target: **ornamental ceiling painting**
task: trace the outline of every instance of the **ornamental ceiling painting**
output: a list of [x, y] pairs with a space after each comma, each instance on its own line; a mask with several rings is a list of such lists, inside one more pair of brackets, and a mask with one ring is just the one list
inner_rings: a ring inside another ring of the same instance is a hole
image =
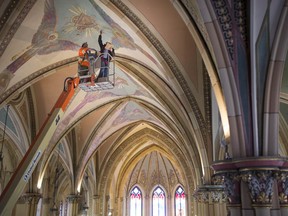
[[[63, 89], [64, 80], [68, 77], [76, 77], [78, 68], [77, 60], [78, 50], [84, 42], [88, 42], [90, 48], [99, 50], [98, 37], [101, 29], [103, 33], [103, 42], [111, 41], [115, 47], [116, 57], [113, 63], [115, 67], [115, 77], [114, 88], [95, 92], [85, 92], [78, 87], [59, 124], [49, 139], [49, 143], [42, 157], [38, 168], [40, 185], [47, 172], [46, 168], [55, 164], [55, 154], [60, 155], [64, 169], [80, 182], [84, 171], [96, 165], [94, 158], [98, 155], [100, 162], [106, 163], [105, 158], [111, 148], [136, 144], [128, 151], [141, 151], [151, 146], [154, 151], [161, 151], [158, 156], [165, 154], [171, 160], [175, 160], [176, 155], [188, 154], [186, 149], [181, 153], [167, 151], [165, 145], [183, 145], [197, 149], [195, 139], [198, 133], [206, 134], [205, 115], [209, 113], [204, 100], [209, 100], [209, 95], [204, 96], [210, 89], [208, 75], [204, 72], [202, 59], [191, 33], [171, 2], [166, 0], [157, 1], [157, 6], [167, 18], [159, 21], [157, 10], [152, 17], [144, 19], [145, 8], [136, 8], [138, 1], [125, 2], [128, 6], [119, 2], [92, 0], [28, 0], [19, 8], [13, 27], [2, 30], [3, 39], [0, 48], [0, 97], [3, 104], [7, 101], [12, 104], [9, 111], [7, 130], [9, 136], [15, 135], [14, 141], [21, 150], [18, 158], [22, 158], [39, 130], [46, 120]], [[167, 23], [173, 23], [182, 31], [176, 31], [168, 35], [160, 31], [162, 27], [171, 31]], [[0, 110], [2, 114], [0, 121], [3, 129], [7, 107], [3, 106]], [[170, 16], [172, 11], [175, 16]], [[193, 126], [191, 118], [195, 122]]]
[[[116, 51], [116, 55], [128, 56], [128, 58], [133, 59], [142, 60], [141, 64], [157, 73], [163, 78], [163, 69], [150, 49], [136, 33], [123, 21], [113, 12], [100, 1], [86, 1], [84, 5], [82, 0], [63, 0], [59, 1], [47, 0], [36, 2], [24, 20], [1, 57], [0, 64], [1, 75], [5, 74], [10, 79], [6, 79], [6, 89], [31, 81], [37, 77], [46, 76], [50, 73], [49, 78], [43, 79], [36, 79], [35, 92], [37, 100], [42, 101], [44, 97], [46, 99], [39, 104], [47, 104], [38, 115], [40, 126], [56, 101], [61, 92], [62, 86], [54, 89], [59, 89], [56, 94], [51, 95], [50, 82], [54, 80], [56, 85], [56, 80], [71, 76], [77, 76], [77, 67], [73, 66], [66, 72], [54, 70], [54, 65], [57, 66], [62, 63], [73, 62], [77, 57], [78, 50], [83, 42], [88, 42], [89, 46], [98, 50], [98, 37], [100, 30], [103, 30], [103, 40], [112, 42]], [[110, 90], [97, 92], [87, 93], [83, 91], [77, 91], [69, 107], [64, 116], [65, 120], [61, 122], [50, 143], [58, 142], [68, 130], [70, 126], [76, 123], [90, 113], [110, 102], [120, 100], [126, 96], [137, 98], [138, 101], [146, 101], [155, 107], [168, 115], [155, 94], [150, 92], [144, 85], [132, 76], [127, 74], [127, 68], [120, 68], [116, 66], [115, 73], [115, 88]], [[138, 120], [143, 119], [142, 113], [147, 113], [145, 119], [155, 119], [150, 112], [143, 111], [142, 105], [131, 103], [118, 105], [116, 103], [108, 106], [112, 107], [116, 106], [119, 113], [128, 106], [131, 113], [138, 113]], [[122, 127], [125, 122], [121, 123], [124, 117], [118, 114], [109, 113], [112, 117], [110, 121], [119, 123]], [[137, 121], [137, 115], [126, 115], [126, 124], [129, 124], [129, 118], [134, 121]], [[102, 130], [103, 133], [113, 132], [113, 126], [107, 130]], [[103, 135], [99, 132], [96, 134], [101, 137]], [[10, 46], [18, 47], [18, 49], [10, 48]], [[105, 117], [100, 115], [98, 119]], [[163, 124], [156, 120], [160, 124], [163, 128]], [[102, 128], [106, 128], [104, 122]]]
[[[144, 58], [147, 66], [148, 65], [160, 73], [162, 69], [149, 49], [133, 31], [110, 10], [100, 2], [88, 1], [84, 3], [80, 0], [72, 0], [74, 1], [63, 0], [59, 1], [48, 0], [44, 1], [37, 1], [25, 19], [8, 46], [0, 60], [0, 70], [11, 79], [8, 88], [28, 76], [33, 70], [36, 74], [40, 69], [59, 61], [75, 57], [80, 47], [83, 42], [88, 42], [89, 47], [99, 50], [98, 41], [99, 30], [103, 30], [103, 40], [112, 42], [115, 48], [116, 52], [124, 55]], [[40, 19], [37, 18], [42, 14]], [[117, 23], [113, 20], [117, 19]], [[29, 65], [25, 63], [29, 61]], [[13, 48], [18, 46], [18, 49]]]

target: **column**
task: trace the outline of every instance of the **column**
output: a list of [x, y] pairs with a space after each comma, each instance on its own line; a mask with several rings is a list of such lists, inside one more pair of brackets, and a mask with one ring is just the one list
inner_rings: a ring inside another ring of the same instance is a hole
[[273, 170], [265, 169], [246, 169], [242, 171], [241, 172], [242, 180], [246, 183], [247, 183], [249, 189], [250, 195], [252, 202], [252, 208], [253, 206], [255, 212], [255, 216], [270, 216], [271, 214], [273, 191], [273, 189], [275, 176]]
[[121, 200], [123, 200], [122, 197], [117, 197], [115, 198], [114, 209], [114, 216], [122, 215], [121, 214], [121, 207], [122, 203]]
[[93, 196], [92, 207], [92, 215], [95, 216], [99, 216], [101, 215], [99, 211], [101, 210], [99, 209], [100, 203], [100, 197], [99, 195], [95, 195]]
[[167, 194], [166, 198], [167, 196], [167, 203], [166, 201], [167, 209], [167, 213], [165, 214], [169, 215], [173, 215], [172, 212], [171, 197], [171, 195]]
[[227, 196], [224, 190], [224, 186], [220, 185], [202, 185], [204, 186], [199, 186], [195, 192], [194, 193], [194, 198], [196, 199], [197, 203], [197, 211], [198, 215], [221, 216], [227, 215], [227, 212], [225, 208], [225, 204], [227, 200]]
[[81, 197], [80, 195], [72, 194], [67, 197], [68, 203], [67, 215], [70, 216], [77, 216], [78, 214], [78, 202]]
[[37, 212], [37, 206], [38, 202], [42, 196], [40, 195], [42, 194], [36, 193], [26, 193], [22, 195], [22, 197], [28, 205], [28, 216], [35, 216]]
[[[144, 207], [143, 205], [144, 209], [144, 215], [150, 215], [151, 211], [150, 210], [150, 206], [152, 202], [150, 198], [150, 195], [148, 194], [147, 193], [144, 197]], [[126, 203], [128, 199], [129, 200], [127, 197], [126, 201]], [[127, 207], [127, 211], [129, 211], [129, 210]]]
[[236, 170], [231, 170], [231, 171], [216, 173], [212, 178], [212, 183], [215, 185], [223, 185], [225, 189], [225, 193], [227, 194], [227, 205], [226, 203], [228, 215], [235, 216], [241, 216], [241, 198], [240, 193], [241, 195], [240, 186], [241, 176], [240, 176], [238, 171]]
[[51, 209], [50, 202], [51, 198], [47, 197], [48, 198], [43, 198], [42, 202], [41, 215], [49, 215], [50, 213], [50, 207]]
[[123, 204], [124, 198], [122, 197], [117, 198], [119, 199], [117, 207], [117, 215], [123, 215]]
[[53, 216], [57, 216], [59, 211], [59, 210], [55, 202], [54, 201], [50, 209], [50, 215]]

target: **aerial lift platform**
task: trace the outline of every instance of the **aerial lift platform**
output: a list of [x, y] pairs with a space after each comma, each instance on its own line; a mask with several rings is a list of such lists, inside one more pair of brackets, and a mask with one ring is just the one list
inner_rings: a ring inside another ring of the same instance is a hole
[[[69, 77], [64, 80], [64, 88], [58, 99], [32, 143], [19, 164], [0, 196], [0, 215], [5, 216], [10, 215], [17, 201], [23, 192], [32, 174], [45, 151], [50, 141], [50, 140], [63, 116], [67, 107], [74, 95], [77, 88], [79, 88], [86, 92], [91, 92], [105, 90], [114, 88], [115, 78], [115, 62], [113, 57], [111, 56], [112, 60], [108, 67], [108, 77], [99, 77], [99, 72], [101, 69], [101, 56], [89, 55], [90, 64], [90, 68], [85, 71], [78, 70], [78, 77]], [[97, 51], [90, 48], [90, 54]]]
[[[81, 69], [79, 66], [78, 72], [79, 80], [80, 78], [79, 84], [79, 88], [85, 91], [86, 92], [98, 91], [102, 90], [113, 89], [114, 88], [115, 80], [115, 62], [114, 57], [109, 54], [108, 54], [110, 59], [113, 59], [109, 62], [108, 66], [102, 66], [101, 68], [101, 62], [103, 55], [104, 54], [97, 55], [97, 50], [93, 49], [88, 49], [86, 53], [89, 58], [90, 66], [88, 70], [86, 69]], [[100, 70], [105, 70], [103, 69], [107, 69], [108, 72], [107, 77], [99, 77], [100, 73]]]

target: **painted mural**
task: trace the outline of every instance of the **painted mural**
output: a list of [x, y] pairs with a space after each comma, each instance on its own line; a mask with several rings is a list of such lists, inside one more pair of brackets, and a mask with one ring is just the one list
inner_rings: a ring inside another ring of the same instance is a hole
[[[129, 76], [123, 71], [117, 67], [115, 82], [115, 88], [103, 91], [89, 92], [79, 91], [69, 106], [64, 115], [63, 119], [58, 126], [56, 131], [50, 143], [55, 143], [59, 138], [64, 131], [72, 124], [92, 109], [106, 103], [120, 99], [128, 96], [144, 100], [148, 103], [149, 102], [154, 106], [160, 108], [157, 100], [141, 83]], [[113, 122], [109, 122], [109, 132], [116, 131], [119, 126], [124, 124], [128, 124], [137, 120], [138, 119], [146, 119], [146, 121], [152, 122], [159, 125], [160, 123], [155, 121], [155, 117], [148, 113], [141, 107], [137, 103], [129, 104], [129, 115], [126, 111], [120, 111], [116, 113], [118, 114], [113, 114]], [[102, 131], [98, 134], [99, 138], [103, 136], [108, 132], [106, 131]], [[142, 115], [145, 111], [145, 116]], [[165, 127], [162, 124], [161, 127]], [[127, 109], [122, 107], [125, 110]]]
[[[117, 21], [123, 22], [119, 24], [115, 22], [117, 16], [111, 12], [108, 8], [98, 1], [64, 0], [47, 0], [44, 2], [43, 17], [31, 40], [27, 35], [19, 35], [21, 41], [32, 41], [25, 48], [19, 47], [18, 51], [12, 51], [8, 65], [5, 59], [0, 58], [0, 67], [2, 71], [0, 74], [1, 78], [0, 88], [1, 92], [6, 89], [11, 79], [17, 79], [13, 83], [23, 79], [24, 71], [28, 73], [24, 75], [26, 76], [38, 70], [45, 65], [53, 64], [53, 56], [58, 55], [58, 61], [61, 57], [63, 60], [76, 55], [79, 48], [83, 42], [88, 42], [89, 47], [99, 50], [97, 39], [101, 29], [103, 32], [103, 40], [112, 42], [117, 52], [133, 56], [137, 52], [155, 65], [161, 70], [159, 64], [152, 55], [147, 47], [132, 30], [122, 21], [118, 17]], [[36, 9], [41, 6], [35, 6], [30, 10], [35, 10], [35, 14], [41, 13]], [[29, 60], [29, 69], [24, 66]], [[37, 19], [37, 17], [28, 17], [29, 20]], [[47, 58], [40, 58], [40, 56], [47, 56]], [[25, 26], [25, 20], [22, 25]], [[66, 52], [60, 55], [63, 51]], [[40, 68], [37, 68], [38, 63]], [[41, 62], [39, 65], [39, 58]], [[5, 68], [2, 67], [6, 64]]]
[[121, 105], [121, 109], [119, 109], [115, 112], [107, 119], [102, 127], [101, 128], [103, 129], [98, 130], [94, 137], [93, 141], [90, 147], [89, 146], [88, 154], [85, 155], [85, 159], [84, 161], [88, 160], [91, 155], [99, 146], [102, 142], [114, 133], [122, 128], [126, 125], [127, 125], [131, 124], [140, 120], [143, 121], [143, 120], [159, 126], [160, 128], [164, 128], [168, 130], [166, 126], [156, 117], [151, 113], [146, 110], [138, 104], [132, 101], [130, 101]]

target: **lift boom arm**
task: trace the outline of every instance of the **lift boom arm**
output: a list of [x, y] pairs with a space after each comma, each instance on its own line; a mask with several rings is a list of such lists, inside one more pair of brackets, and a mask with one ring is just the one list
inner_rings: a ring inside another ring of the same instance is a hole
[[64, 85], [64, 89], [41, 128], [24, 156], [19, 164], [10, 180], [3, 191], [0, 197], [0, 215], [10, 215], [16, 203], [23, 191], [39, 161], [48, 145], [51, 138], [56, 129], [59, 122], [63, 116], [64, 112], [72, 97], [74, 96], [75, 90], [79, 83], [79, 77], [72, 78], [66, 78]]

